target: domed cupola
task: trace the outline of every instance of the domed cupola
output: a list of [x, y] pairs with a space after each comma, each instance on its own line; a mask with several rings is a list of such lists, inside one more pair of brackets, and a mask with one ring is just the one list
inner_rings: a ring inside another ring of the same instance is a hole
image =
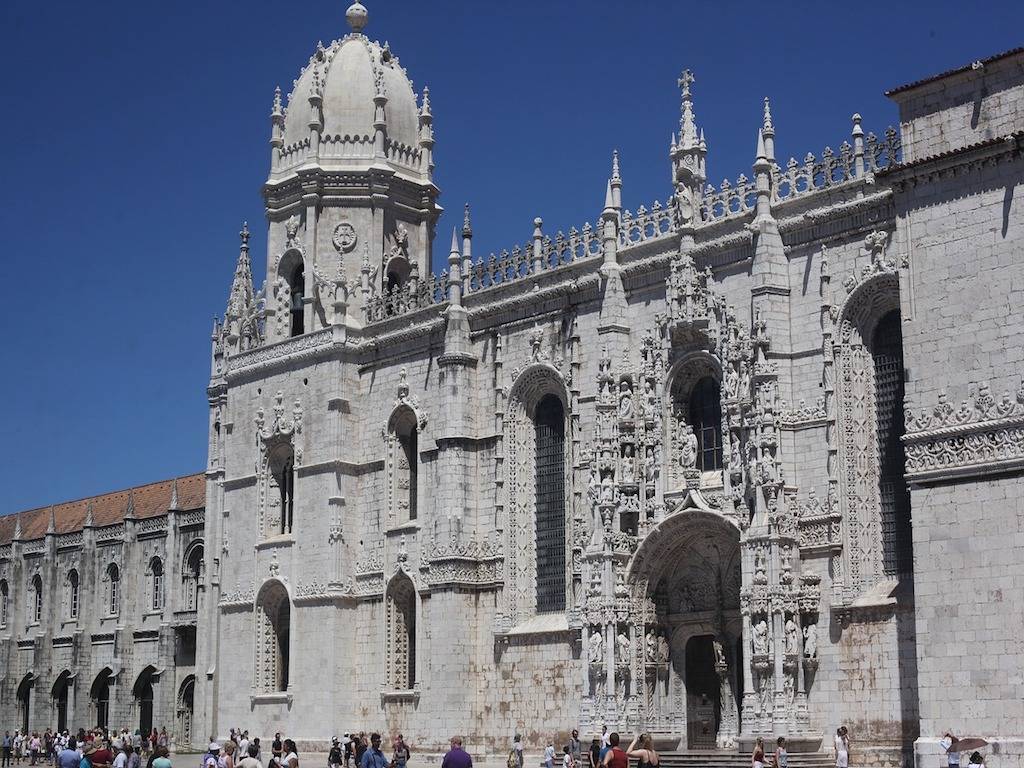
[[275, 91], [272, 113], [272, 167], [263, 191], [269, 223], [266, 297], [267, 339], [274, 341], [319, 330], [337, 322], [330, 286], [342, 280], [347, 287], [346, 316], [356, 324], [367, 318], [364, 309], [378, 294], [395, 293], [395, 302], [416, 290], [418, 275], [429, 275], [434, 229], [442, 208], [436, 203], [439, 192], [432, 180], [434, 136], [428, 89], [424, 88], [421, 107], [406, 73], [387, 43], [373, 42], [362, 33], [368, 21], [368, 11], [358, 0], [349, 7], [346, 16], [351, 32], [327, 46], [320, 43], [294, 83], [285, 105], [279, 89]]
[[387, 43], [372, 41], [361, 32], [369, 21], [366, 8], [356, 1], [348, 10], [346, 17], [352, 32], [326, 47], [321, 42], [294, 83], [284, 110], [274, 103], [274, 160], [271, 178], [279, 177], [307, 164], [343, 168], [383, 161], [402, 174], [429, 179], [432, 160], [429, 118], [425, 126], [411, 81]]

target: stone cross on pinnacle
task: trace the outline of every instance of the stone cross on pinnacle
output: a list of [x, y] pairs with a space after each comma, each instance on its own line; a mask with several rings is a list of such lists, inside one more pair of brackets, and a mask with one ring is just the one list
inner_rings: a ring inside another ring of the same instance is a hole
[[682, 89], [682, 94], [683, 98], [690, 98], [690, 87], [693, 82], [695, 82], [695, 78], [691, 70], [687, 69], [682, 72], [682, 73], [677, 82], [679, 87]]

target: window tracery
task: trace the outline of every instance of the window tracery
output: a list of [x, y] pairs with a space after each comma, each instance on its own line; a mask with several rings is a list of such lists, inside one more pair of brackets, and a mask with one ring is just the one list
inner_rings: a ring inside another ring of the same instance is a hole
[[393, 579], [387, 590], [386, 606], [386, 662], [387, 686], [392, 690], [402, 691], [414, 689], [416, 682], [416, 597], [414, 584], [406, 574], [399, 572]]
[[5, 580], [0, 581], [0, 628], [6, 627], [8, 622], [9, 596], [9, 589], [7, 581]]
[[37, 573], [32, 580], [32, 599], [29, 619], [29, 623], [34, 624], [38, 624], [41, 622], [43, 606], [43, 592], [42, 579]]
[[73, 569], [68, 573], [66, 586], [67, 594], [67, 617], [71, 620], [77, 620], [79, 612], [79, 576], [77, 570]]
[[150, 559], [147, 571], [147, 575], [149, 583], [149, 610], [156, 611], [162, 610], [164, 603], [164, 566], [162, 560], [158, 557], [154, 557]]
[[117, 616], [119, 612], [120, 584], [120, 574], [118, 566], [114, 563], [110, 563], [107, 568], [104, 575], [105, 599], [104, 601], [108, 616]]
[[400, 373], [396, 400], [386, 426], [382, 431], [385, 441], [385, 480], [387, 491], [387, 507], [390, 522], [395, 526], [415, 521], [418, 516], [418, 499], [420, 460], [420, 437], [427, 423], [425, 415], [420, 411], [416, 397], [411, 394], [405, 368]]
[[299, 441], [303, 428], [303, 411], [300, 401], [294, 400], [290, 419], [285, 418], [284, 393], [279, 391], [275, 394], [271, 408], [272, 416], [269, 420], [264, 408], [259, 408], [254, 419], [259, 455], [258, 461], [259, 525], [261, 538], [292, 533], [295, 525], [294, 512], [296, 491], [295, 487], [296, 467], [301, 466], [302, 448]]
[[719, 366], [709, 354], [699, 353], [683, 359], [677, 368], [670, 387], [671, 402], [669, 411], [668, 440], [671, 447], [668, 473], [675, 487], [682, 486], [686, 469], [701, 472], [720, 472], [723, 467], [722, 409]]
[[289, 683], [290, 639], [290, 600], [287, 590], [281, 582], [274, 579], [265, 584], [257, 599], [257, 609], [255, 613], [255, 644], [256, 648], [255, 671], [255, 689], [261, 693], [287, 692]]
[[204, 547], [200, 541], [196, 541], [186, 550], [182, 571], [183, 588], [182, 592], [185, 610], [190, 611], [198, 610], [198, 593], [202, 578]]

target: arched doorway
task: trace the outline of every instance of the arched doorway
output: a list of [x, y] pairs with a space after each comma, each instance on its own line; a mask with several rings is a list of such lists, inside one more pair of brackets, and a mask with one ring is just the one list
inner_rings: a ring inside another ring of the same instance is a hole
[[267, 582], [261, 589], [257, 599], [256, 622], [256, 676], [255, 681], [257, 690], [263, 693], [283, 692], [288, 690], [290, 659], [290, 597], [282, 582], [274, 579]]
[[112, 670], [105, 668], [95, 678], [90, 690], [90, 698], [95, 713], [94, 724], [97, 728], [108, 729], [110, 710], [110, 690], [112, 678]]
[[17, 695], [19, 718], [21, 724], [22, 734], [28, 732], [31, 712], [31, 696], [35, 680], [34, 676], [30, 671], [22, 680], [17, 690]]
[[59, 675], [54, 684], [51, 692], [57, 725], [57, 730], [61, 732], [68, 728], [69, 702], [69, 693], [72, 677], [69, 671], [65, 670]]
[[153, 712], [154, 696], [153, 685], [156, 674], [155, 667], [147, 666], [138, 677], [133, 687], [133, 696], [136, 702], [139, 719], [138, 727], [141, 733], [151, 733], [153, 725]]
[[188, 748], [192, 743], [192, 734], [194, 710], [194, 697], [195, 679], [194, 675], [188, 675], [179, 688], [177, 712], [178, 717], [177, 742], [176, 749]]
[[629, 580], [648, 594], [651, 613], [644, 615], [646, 637], [665, 638], [666, 669], [651, 668], [647, 673], [659, 675], [648, 683], [643, 725], [646, 729], [680, 738], [689, 749], [734, 747], [739, 731], [739, 705], [742, 695], [742, 672], [735, 650], [743, 637], [739, 601], [741, 578], [738, 528], [713, 510], [694, 507], [672, 513], [643, 540], [629, 568]]

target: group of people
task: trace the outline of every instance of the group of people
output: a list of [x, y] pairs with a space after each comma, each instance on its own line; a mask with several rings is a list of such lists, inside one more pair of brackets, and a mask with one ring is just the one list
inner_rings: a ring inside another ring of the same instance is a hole
[[[628, 768], [629, 758], [633, 758], [639, 761], [640, 768], [654, 768], [660, 764], [660, 757], [653, 747], [653, 742], [650, 734], [644, 733], [634, 736], [628, 747], [624, 750], [620, 748], [620, 735], [616, 732], [609, 733], [606, 725], [601, 734], [592, 739], [585, 758], [582, 744], [577, 730], [572, 730], [569, 740], [562, 746], [561, 755], [557, 756], [554, 739], [549, 740], [544, 752], [544, 768], [556, 768], [556, 761], [560, 762], [561, 768]], [[507, 768], [524, 768], [524, 743], [521, 735], [517, 733], [514, 737], [507, 761]]]
[[[222, 745], [212, 740], [201, 760], [200, 768], [263, 768], [265, 764], [261, 741], [259, 737], [250, 738], [248, 730], [231, 728], [228, 739]], [[278, 731], [271, 745], [271, 753], [267, 766], [272, 765], [276, 768], [299, 768], [298, 750], [294, 741], [288, 738], [283, 739]]]
[[60, 768], [141, 768], [145, 759], [147, 768], [172, 768], [169, 760], [168, 735], [165, 729], [158, 733], [155, 729], [150, 733], [143, 734], [137, 730], [133, 735], [126, 728], [119, 732], [111, 732], [99, 728], [88, 732], [81, 728], [74, 734], [68, 730], [60, 731], [45, 730], [41, 735], [36, 731], [30, 735], [19, 730], [5, 732], [2, 742], [2, 755], [0, 766], [11, 766], [12, 759], [17, 766], [27, 757], [32, 765], [45, 763]]

